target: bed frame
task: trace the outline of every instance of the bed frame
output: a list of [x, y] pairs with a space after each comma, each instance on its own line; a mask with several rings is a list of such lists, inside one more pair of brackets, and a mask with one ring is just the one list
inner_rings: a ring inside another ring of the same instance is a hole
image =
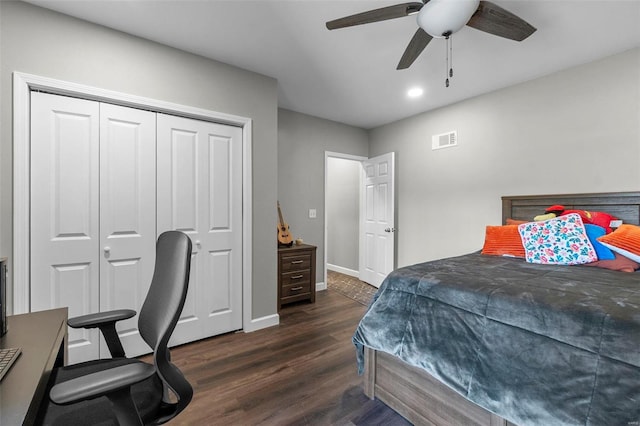
[[[371, 399], [378, 398], [415, 425], [468, 425], [514, 426], [512, 423], [496, 415], [469, 401], [424, 371], [409, 365], [394, 356], [365, 347], [365, 366], [364, 393]], [[534, 216], [542, 214], [547, 207], [557, 204], [564, 205], [566, 209], [575, 209], [606, 212], [618, 217], [625, 223], [640, 224], [640, 192], [620, 192], [612, 193], [518, 196], [502, 196], [502, 219], [505, 224], [507, 218], [531, 221]]]

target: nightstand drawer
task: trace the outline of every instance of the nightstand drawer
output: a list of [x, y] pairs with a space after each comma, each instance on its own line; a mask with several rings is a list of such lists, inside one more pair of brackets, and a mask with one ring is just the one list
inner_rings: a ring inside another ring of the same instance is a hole
[[285, 273], [286, 272], [300, 270], [310, 270], [311, 266], [311, 254], [296, 254], [294, 255], [290, 255], [282, 256], [281, 261], [281, 272]]
[[304, 285], [309, 286], [310, 282], [310, 273], [309, 269], [304, 271], [297, 271], [286, 273], [281, 274], [281, 286], [300, 285]]
[[309, 294], [311, 290], [310, 289], [310, 282], [302, 283], [287, 285], [283, 285], [282, 290], [281, 296], [284, 298], [304, 294]]

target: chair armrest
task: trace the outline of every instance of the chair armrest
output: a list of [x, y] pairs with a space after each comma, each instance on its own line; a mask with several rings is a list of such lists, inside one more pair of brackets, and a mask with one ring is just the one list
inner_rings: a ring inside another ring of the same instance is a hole
[[136, 315], [136, 311], [128, 309], [116, 310], [96, 313], [72, 318], [67, 321], [68, 325], [73, 328], [99, 328], [105, 339], [108, 348], [113, 358], [124, 357], [125, 355], [124, 349], [117, 333], [115, 325], [117, 321], [128, 319]]
[[153, 365], [140, 362], [125, 365], [93, 373], [83, 376], [55, 385], [51, 390], [49, 396], [54, 403], [64, 405], [91, 399], [130, 387], [132, 385], [148, 378], [155, 374], [155, 369]]
[[104, 312], [93, 313], [68, 319], [67, 324], [73, 328], [93, 328], [100, 327], [100, 325], [112, 322], [128, 319], [136, 315], [136, 311], [128, 309], [123, 309], [121, 310], [116, 310]]

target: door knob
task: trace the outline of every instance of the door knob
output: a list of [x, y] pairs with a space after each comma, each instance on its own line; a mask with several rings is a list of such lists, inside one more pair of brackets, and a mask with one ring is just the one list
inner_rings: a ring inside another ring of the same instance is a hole
[[104, 248], [104, 252], [105, 254], [109, 254], [111, 250], [112, 249], [108, 246], [105, 246]]
[[388, 233], [395, 232], [395, 228], [385, 228], [385, 230], [384, 231]]

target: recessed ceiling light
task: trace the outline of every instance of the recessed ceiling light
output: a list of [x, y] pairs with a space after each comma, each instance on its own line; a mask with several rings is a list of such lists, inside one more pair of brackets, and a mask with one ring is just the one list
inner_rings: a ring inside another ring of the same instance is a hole
[[416, 98], [422, 96], [423, 92], [423, 89], [418, 87], [415, 87], [408, 90], [407, 95], [411, 98]]

